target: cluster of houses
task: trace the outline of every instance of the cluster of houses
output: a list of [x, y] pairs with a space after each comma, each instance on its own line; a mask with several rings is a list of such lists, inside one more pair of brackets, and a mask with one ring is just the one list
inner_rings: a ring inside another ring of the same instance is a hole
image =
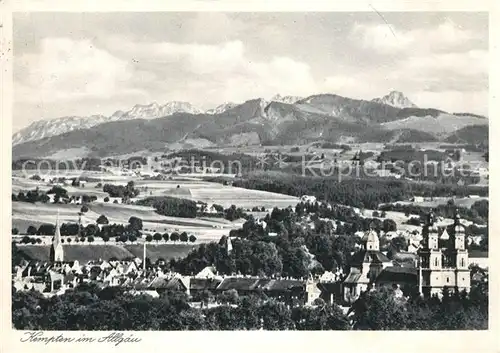
[[[66, 258], [62, 244], [59, 224], [56, 222], [56, 229], [51, 248], [49, 261], [25, 261], [13, 270], [13, 285], [16, 290], [37, 290], [48, 296], [60, 294], [83, 283], [95, 283], [101, 286], [119, 286], [133, 293], [147, 293], [157, 297], [162, 291], [173, 290], [182, 291], [192, 296], [203, 291], [209, 291], [215, 294], [233, 290], [242, 295], [253, 293], [261, 293], [287, 301], [295, 300], [305, 304], [312, 304], [319, 298], [331, 303], [351, 304], [365, 291], [374, 288], [387, 286], [394, 289], [396, 295], [403, 296], [403, 288], [417, 287], [420, 293], [427, 296], [438, 294], [446, 287], [469, 291], [472, 280], [483, 280], [485, 276], [477, 279], [471, 278], [470, 265], [475, 265], [488, 271], [487, 255], [481, 254], [475, 257], [473, 252], [468, 252], [465, 228], [456, 214], [454, 223], [443, 229], [437, 228], [434, 216], [430, 213], [416, 242], [412, 243], [416, 250], [410, 252], [413, 265], [403, 267], [396, 258], [390, 259], [380, 249], [380, 241], [377, 232], [372, 229], [363, 233], [361, 249], [352, 254], [351, 268], [347, 274], [340, 270], [334, 273], [326, 272], [321, 276], [299, 279], [276, 277], [269, 278], [239, 275], [221, 276], [214, 267], [207, 267], [196, 275], [186, 276], [170, 272], [164, 272], [165, 263], [159, 260], [153, 265], [146, 266], [146, 245], [142, 259], [138, 258], [129, 261], [88, 259], [81, 261]], [[231, 237], [226, 242], [226, 251], [232, 251]], [[303, 197], [303, 201], [315, 202], [315, 200]]]

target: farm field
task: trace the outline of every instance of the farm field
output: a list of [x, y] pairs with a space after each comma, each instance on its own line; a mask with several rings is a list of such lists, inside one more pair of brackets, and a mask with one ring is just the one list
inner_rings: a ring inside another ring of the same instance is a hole
[[[210, 221], [210, 218], [196, 219], [163, 216], [156, 213], [153, 208], [142, 206], [101, 203], [92, 203], [88, 205], [89, 211], [82, 215], [81, 219], [82, 225], [94, 224], [99, 216], [103, 214], [108, 218], [110, 224], [127, 224], [130, 217], [134, 216], [143, 219], [143, 229], [145, 233], [184, 232], [195, 235], [198, 242], [206, 242], [220, 239], [223, 235], [227, 235], [231, 229], [240, 228], [241, 222], [233, 222], [217, 220]], [[60, 223], [78, 223], [78, 213], [81, 206], [72, 204], [61, 205], [19, 202], [12, 202], [12, 227], [17, 229], [23, 235], [29, 225], [39, 226], [43, 223], [55, 223], [58, 210]]]
[[[187, 180], [184, 178], [160, 181], [154, 180], [135, 180], [131, 178], [109, 182], [115, 185], [126, 185], [129, 180], [134, 180], [135, 185], [141, 192], [136, 199], [140, 199], [153, 196], [167, 196], [181, 198], [213, 204], [219, 204], [226, 208], [234, 204], [238, 207], [247, 208], [251, 208], [255, 206], [271, 209], [275, 207], [282, 207], [294, 206], [299, 202], [297, 197], [263, 191], [251, 190], [224, 185], [219, 183], [209, 182], [198, 179]], [[96, 188], [97, 182], [88, 182], [85, 187], [62, 186], [68, 191], [68, 195], [73, 195], [78, 196], [86, 194], [90, 196], [96, 196], [98, 201], [102, 201], [108, 195], [102, 191], [102, 188]], [[12, 177], [12, 192], [16, 193], [23, 191], [33, 190], [37, 187], [42, 191], [47, 191], [52, 187], [46, 183], [16, 177]]]
[[[97, 259], [108, 260], [115, 258], [119, 260], [129, 259], [138, 257], [142, 259], [143, 255], [143, 245], [117, 245], [113, 244], [101, 245], [86, 245], [63, 245], [66, 258], [70, 261], [76, 260], [82, 263]], [[196, 245], [180, 244], [146, 244], [146, 257], [153, 262], [161, 258], [167, 261], [176, 258], [180, 258], [185, 256], [196, 247]], [[21, 253], [28, 259], [32, 259], [42, 261], [49, 261], [50, 245], [19, 245], [18, 247]]]
[[[407, 218], [403, 212], [386, 211], [386, 219], [390, 219], [394, 220], [397, 225], [397, 229], [403, 231], [407, 231], [411, 232], [416, 230], [417, 231], [421, 231], [421, 226], [417, 226], [403, 223], [413, 217], [419, 218], [419, 215], [415, 214], [411, 214]], [[446, 226], [451, 224], [455, 221], [451, 218], [443, 218], [437, 220], [435, 224], [438, 227]], [[363, 216], [369, 218], [373, 218], [372, 215], [375, 210], [364, 209], [362, 213]], [[468, 226], [472, 224], [470, 221], [463, 219], [461, 221], [464, 226]], [[383, 221], [385, 218], [375, 217]]]
[[[450, 198], [436, 198], [431, 201], [423, 201], [419, 202], [411, 201], [399, 201], [392, 204], [411, 205], [425, 207], [436, 207], [440, 205], [446, 205], [449, 199]], [[479, 197], [475, 198], [454, 198], [454, 202], [457, 207], [469, 208], [476, 202], [490, 199], [487, 197]]]
[[224, 185], [217, 183], [198, 180], [178, 180], [156, 181], [142, 180], [135, 183], [138, 188], [147, 188], [147, 191], [140, 194], [138, 198], [153, 196], [166, 196], [182, 198], [204, 202], [210, 204], [218, 204], [226, 208], [234, 204], [238, 207], [249, 208], [256, 206], [268, 208], [294, 206], [300, 201], [296, 197], [280, 194], [255, 190], [251, 190]]
[[[158, 215], [152, 207], [122, 204], [120, 199], [117, 204], [111, 202], [103, 202], [107, 194], [103, 192], [101, 187], [96, 188], [98, 182], [89, 182], [83, 187], [63, 186], [67, 191], [69, 196], [79, 196], [83, 195], [96, 196], [98, 200], [87, 205], [89, 210], [81, 216], [81, 222], [84, 226], [95, 223], [99, 215], [105, 215], [108, 219], [110, 224], [127, 224], [130, 217], [134, 216], [143, 220], [143, 230], [145, 234], [172, 232], [184, 232], [195, 235], [198, 242], [207, 242], [217, 240], [231, 230], [241, 227], [243, 223], [240, 219], [232, 222], [222, 219], [206, 217], [193, 219], [177, 217], [170, 217]], [[141, 193], [136, 199], [154, 196], [168, 196], [204, 202], [208, 204], [218, 204], [226, 208], [234, 205], [250, 210], [253, 206], [264, 207], [269, 210], [275, 207], [282, 207], [295, 206], [298, 202], [298, 198], [285, 195], [233, 187], [193, 178], [178, 178], [171, 180], [143, 180], [133, 177], [124, 177], [100, 182], [104, 184], [108, 182], [117, 185], [124, 185], [132, 179]], [[78, 222], [81, 205], [73, 204], [65, 204], [12, 202], [12, 227], [18, 229], [20, 234], [25, 234], [27, 228], [31, 225], [38, 227], [44, 223], [55, 223], [58, 211], [60, 223], [74, 223]], [[25, 178], [20, 171], [14, 171], [12, 179], [12, 193], [25, 192], [37, 188], [42, 191], [48, 191], [53, 185], [43, 181], [37, 181]], [[101, 172], [83, 172], [87, 175], [98, 179], [102, 176], [107, 177], [114, 177]], [[69, 176], [63, 174], [59, 176]], [[99, 238], [94, 241], [99, 242]]]

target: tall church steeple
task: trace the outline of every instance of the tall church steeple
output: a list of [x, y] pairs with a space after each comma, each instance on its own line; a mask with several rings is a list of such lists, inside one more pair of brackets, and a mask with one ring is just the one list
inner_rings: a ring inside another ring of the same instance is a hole
[[468, 267], [468, 254], [466, 246], [466, 239], [465, 228], [460, 222], [458, 214], [455, 215], [454, 224], [447, 226], [448, 229], [442, 238], [442, 244], [439, 244], [438, 229], [434, 223], [434, 216], [431, 212], [427, 217], [427, 221], [422, 230], [423, 240], [422, 246], [418, 252], [420, 258], [419, 267], [419, 287], [420, 293], [427, 297], [441, 292], [445, 288], [453, 288], [457, 291], [470, 290], [470, 271]]
[[59, 210], [58, 210], [55, 227], [55, 232], [50, 252], [50, 260], [53, 262], [60, 262], [64, 261], [64, 253], [61, 236], [60, 232], [59, 219]]

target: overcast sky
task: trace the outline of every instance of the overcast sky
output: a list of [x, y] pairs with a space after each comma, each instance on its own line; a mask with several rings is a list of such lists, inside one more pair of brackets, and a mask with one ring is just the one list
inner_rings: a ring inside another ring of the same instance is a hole
[[362, 13], [183, 13], [17, 13], [14, 17], [14, 132], [34, 121], [74, 115], [85, 116], [96, 114], [110, 115], [117, 110], [128, 110], [135, 104], [163, 103], [173, 100], [187, 101], [202, 109], [211, 108], [226, 101], [237, 102], [259, 97], [268, 98], [276, 94], [306, 96], [319, 93], [333, 93], [354, 98], [369, 99], [385, 95], [391, 90], [403, 91], [417, 106], [438, 108], [452, 112], [472, 112], [486, 115], [488, 108], [488, 18], [486, 13]]

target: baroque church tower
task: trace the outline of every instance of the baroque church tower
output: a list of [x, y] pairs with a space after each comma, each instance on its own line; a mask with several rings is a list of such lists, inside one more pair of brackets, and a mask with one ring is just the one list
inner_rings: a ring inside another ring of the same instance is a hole
[[64, 260], [64, 252], [62, 243], [61, 238], [59, 222], [59, 211], [58, 214], [56, 221], [55, 228], [55, 233], [50, 251], [50, 261], [53, 262], [63, 262]]
[[431, 212], [428, 216], [422, 232], [423, 238], [422, 247], [417, 251], [420, 259], [419, 268], [419, 290], [422, 295], [426, 297], [441, 293], [445, 287], [457, 291], [470, 291], [470, 271], [468, 265], [468, 252], [466, 246], [466, 238], [465, 227], [460, 223], [460, 219], [457, 212], [453, 224], [447, 227], [440, 235], [438, 229], [435, 225], [434, 215]]

